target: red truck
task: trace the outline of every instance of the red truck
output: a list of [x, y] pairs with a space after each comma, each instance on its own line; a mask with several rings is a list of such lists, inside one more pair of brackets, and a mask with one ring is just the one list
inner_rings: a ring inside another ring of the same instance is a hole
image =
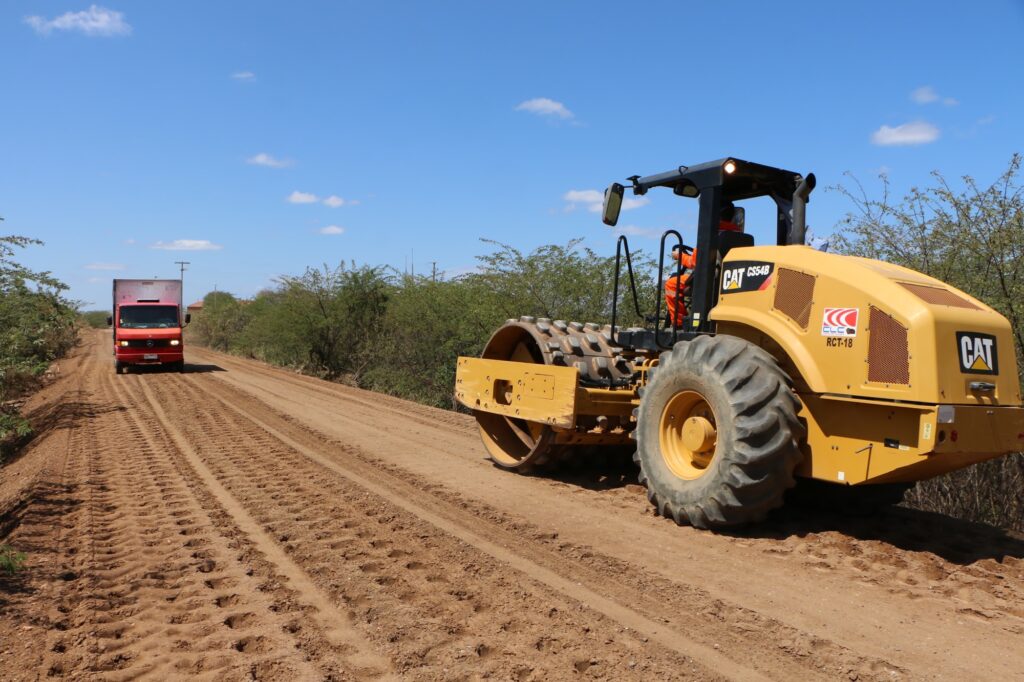
[[163, 365], [174, 371], [184, 371], [184, 365], [182, 329], [191, 319], [187, 313], [182, 324], [182, 280], [158, 280], [114, 279], [113, 284], [113, 313], [106, 322], [113, 327], [115, 371], [121, 373], [133, 365]]

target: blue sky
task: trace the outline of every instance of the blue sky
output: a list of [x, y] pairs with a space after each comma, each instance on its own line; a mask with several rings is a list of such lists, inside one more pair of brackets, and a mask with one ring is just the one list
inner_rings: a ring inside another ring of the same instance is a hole
[[[240, 3], [45, 0], [0, 5], [0, 232], [28, 235], [47, 242], [22, 254], [26, 265], [54, 271], [88, 307], [106, 307], [111, 277], [176, 276], [175, 260], [190, 260], [185, 297], [194, 300], [215, 287], [245, 296], [309, 265], [347, 261], [405, 267], [414, 252], [417, 271], [462, 272], [488, 249], [478, 238], [498, 239], [524, 249], [581, 236], [598, 252], [612, 253], [615, 237], [592, 210], [594, 191], [623, 178], [731, 155], [819, 176], [808, 219], [816, 233], [828, 233], [850, 207], [842, 197], [821, 190], [851, 171], [875, 189], [878, 171], [887, 172], [897, 193], [927, 181], [930, 170], [992, 181], [1015, 151], [1024, 151], [1024, 2], [955, 3], [567, 2], [258, 2]], [[692, 238], [696, 205], [667, 193], [651, 193], [619, 221], [641, 245], [651, 246], [648, 235], [673, 226]], [[747, 224], [758, 237], [773, 228], [766, 212], [750, 207]]]

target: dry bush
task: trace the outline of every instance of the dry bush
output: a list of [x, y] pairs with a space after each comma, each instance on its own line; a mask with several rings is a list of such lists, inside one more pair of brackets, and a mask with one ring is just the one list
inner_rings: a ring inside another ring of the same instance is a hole
[[1010, 456], [986, 462], [918, 483], [905, 497], [904, 505], [927, 511], [932, 511], [1024, 532], [1024, 454], [1019, 453]]

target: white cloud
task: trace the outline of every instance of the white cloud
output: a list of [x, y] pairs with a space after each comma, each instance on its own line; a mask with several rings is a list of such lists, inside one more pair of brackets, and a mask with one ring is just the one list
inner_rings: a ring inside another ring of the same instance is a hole
[[482, 272], [480, 265], [467, 265], [465, 266], [460, 266], [449, 269], [443, 271], [442, 276], [449, 278], [456, 278], [468, 275], [478, 274]]
[[284, 168], [293, 165], [293, 161], [286, 159], [278, 159], [266, 153], [260, 153], [246, 159], [246, 163], [253, 165], [275, 168]]
[[651, 228], [644, 228], [634, 225], [618, 226], [612, 231], [616, 235], [639, 236], [653, 238], [660, 237], [662, 230]]
[[179, 239], [169, 242], [159, 241], [151, 246], [152, 249], [176, 251], [198, 251], [219, 250], [224, 248], [220, 245], [215, 244], [207, 240]]
[[295, 189], [286, 199], [289, 203], [302, 204], [314, 203], [318, 201], [318, 197], [314, 194], [301, 192]]
[[44, 17], [36, 15], [25, 17], [24, 21], [40, 35], [48, 35], [54, 31], [80, 32], [85, 35], [95, 37], [108, 37], [128, 35], [132, 32], [132, 27], [125, 21], [123, 13], [111, 10], [92, 4], [87, 10], [76, 12], [68, 12], [49, 20]]
[[910, 94], [911, 99], [918, 104], [926, 104], [934, 102], [938, 100], [939, 96], [933, 87], [929, 86], [922, 86], [912, 91]]
[[129, 238], [123, 241], [123, 243], [127, 245], [134, 245], [137, 241], [133, 238]]
[[[563, 195], [563, 199], [567, 202], [565, 209], [568, 212], [576, 209], [578, 205], [583, 205], [588, 211], [598, 213], [602, 211], [603, 201], [603, 192], [596, 190], [570, 190]], [[622, 210], [631, 210], [645, 205], [649, 203], [649, 199], [645, 197], [637, 198], [624, 198], [622, 204]]]
[[320, 229], [319, 232], [320, 234], [329, 235], [339, 235], [345, 232], [345, 228], [335, 225], [330, 225]]
[[940, 101], [946, 106], [955, 106], [959, 104], [958, 100], [952, 97], [940, 97], [939, 93], [931, 86], [923, 86], [914, 90], [910, 93], [910, 97], [915, 103], [923, 105], [929, 104]]
[[331, 195], [323, 200], [323, 204], [327, 205], [328, 207], [335, 208], [341, 207], [347, 203], [351, 203], [336, 195]]
[[239, 81], [246, 82], [250, 82], [255, 80], [255, 74], [250, 71], [239, 71], [231, 74], [231, 78]]
[[534, 98], [520, 103], [515, 109], [517, 111], [524, 111], [543, 116], [555, 116], [562, 119], [570, 119], [574, 118], [574, 114], [566, 108], [563, 103], [547, 98]]
[[639, 198], [624, 198], [621, 207], [622, 210], [630, 210], [649, 204], [649, 199], [645, 197], [641, 197]]
[[930, 143], [938, 139], [940, 132], [936, 126], [924, 121], [916, 121], [893, 127], [883, 125], [871, 135], [871, 143], [882, 146], [898, 146], [917, 145]]
[[989, 115], [977, 120], [977, 125], [988, 125], [993, 123], [997, 118], [993, 115]]
[[569, 190], [562, 198], [567, 202], [574, 205], [581, 203], [591, 207], [595, 204], [600, 208], [603, 201], [603, 193], [598, 190]]
[[85, 269], [91, 270], [108, 271], [117, 271], [124, 270], [126, 266], [122, 264], [108, 263], [90, 263], [85, 266]]

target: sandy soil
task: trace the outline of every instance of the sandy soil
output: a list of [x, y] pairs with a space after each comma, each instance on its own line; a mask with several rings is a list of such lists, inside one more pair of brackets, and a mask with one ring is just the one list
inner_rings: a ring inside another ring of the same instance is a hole
[[60, 378], [27, 405], [44, 431], [19, 459], [0, 471], [0, 540], [30, 554], [26, 571], [0, 579], [0, 679], [339, 679], [657, 680], [682, 679], [1009, 679], [1024, 676], [1024, 537], [906, 509], [856, 521], [801, 509], [783, 510], [767, 523], [730, 536], [681, 528], [652, 514], [628, 463], [598, 462], [552, 477], [524, 477], [500, 471], [486, 462], [472, 419], [190, 347], [188, 372], [115, 375], [102, 331], [61, 366]]

